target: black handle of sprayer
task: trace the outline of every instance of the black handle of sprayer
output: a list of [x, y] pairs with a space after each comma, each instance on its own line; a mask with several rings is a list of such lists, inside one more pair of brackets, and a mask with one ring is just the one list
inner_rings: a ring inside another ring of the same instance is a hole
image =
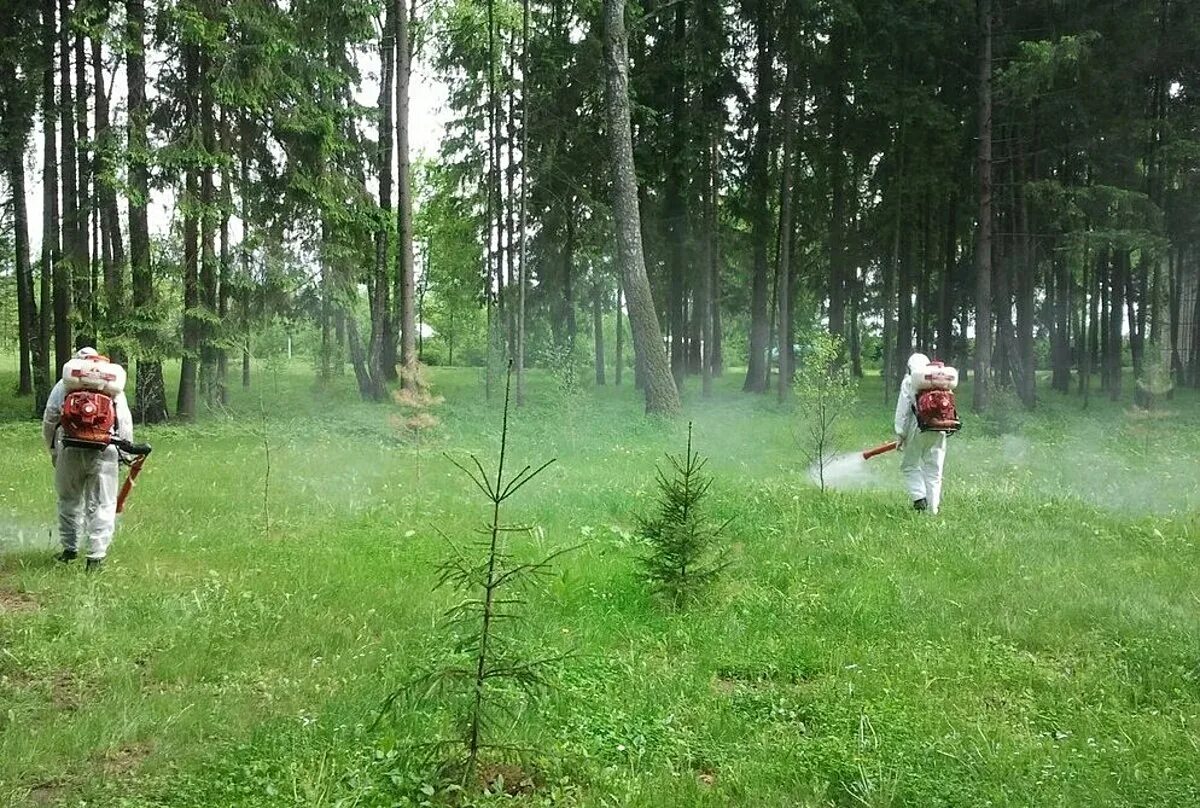
[[112, 445], [129, 454], [141, 457], [148, 456], [152, 450], [151, 444], [135, 444], [131, 442], [120, 440], [113, 440]]

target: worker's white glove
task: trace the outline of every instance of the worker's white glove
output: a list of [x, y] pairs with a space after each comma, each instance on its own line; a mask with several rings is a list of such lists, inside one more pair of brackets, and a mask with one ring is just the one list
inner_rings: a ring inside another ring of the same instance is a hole
[[895, 435], [896, 441], [896, 446], [897, 450], [902, 449], [905, 443], [905, 435], [898, 433]]

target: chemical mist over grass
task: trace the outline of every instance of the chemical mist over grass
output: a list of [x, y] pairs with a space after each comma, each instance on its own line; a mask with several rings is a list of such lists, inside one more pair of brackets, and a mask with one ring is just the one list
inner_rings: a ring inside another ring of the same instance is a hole
[[[522, 803], [578, 806], [1193, 805], [1200, 803], [1195, 771], [1200, 715], [1196, 458], [1200, 456], [1200, 401], [1182, 393], [1163, 407], [1174, 414], [1147, 422], [1112, 404], [1044, 394], [1040, 411], [999, 426], [972, 418], [950, 443], [943, 514], [934, 520], [909, 511], [894, 453], [874, 459], [822, 497], [792, 437], [794, 415], [767, 397], [746, 397], [730, 372], [707, 403], [689, 386], [680, 422], [647, 421], [633, 387], [590, 390], [566, 423], [542, 374], [532, 373], [529, 406], [514, 412], [509, 431], [516, 467], [553, 455], [560, 460], [513, 508], [512, 519], [541, 528], [512, 540], [515, 558], [530, 561], [582, 543], [529, 600], [522, 637], [532, 651], [569, 645], [579, 654], [550, 672], [554, 685], [541, 703], [508, 719], [505, 735], [536, 751], [523, 762], [539, 785]], [[0, 481], [0, 804], [167, 806], [418, 805], [436, 782], [413, 748], [443, 725], [436, 704], [414, 709], [380, 731], [368, 731], [391, 684], [414, 676], [448, 640], [433, 633], [453, 597], [433, 589], [444, 546], [436, 531], [459, 536], [480, 525], [469, 484], [447, 458], [495, 452], [499, 409], [484, 403], [478, 370], [431, 370], [441, 424], [422, 436], [422, 474], [415, 472], [415, 446], [394, 424], [395, 406], [358, 403], [349, 376], [317, 396], [309, 368], [299, 362], [234, 393], [228, 411], [195, 424], [141, 431], [155, 446], [100, 577], [48, 564], [54, 505], [50, 470], [33, 421], [0, 423], [8, 454]], [[660, 608], [638, 576], [635, 516], [651, 507], [655, 464], [686, 441], [687, 418], [713, 475], [712, 518], [729, 520], [730, 565], [703, 606], [680, 615]], [[891, 438], [893, 403], [868, 379], [839, 451], [856, 452]], [[271, 456], [269, 535], [263, 521], [264, 427]], [[24, 405], [0, 396], [0, 413], [16, 416]], [[0, 389], [11, 390], [12, 373], [2, 366]]]

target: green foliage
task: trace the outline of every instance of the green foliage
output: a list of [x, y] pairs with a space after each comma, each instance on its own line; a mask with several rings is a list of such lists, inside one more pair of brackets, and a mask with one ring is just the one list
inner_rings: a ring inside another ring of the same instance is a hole
[[1000, 94], [1008, 94], [1018, 103], [1028, 105], [1036, 102], [1041, 95], [1059, 83], [1074, 86], [1079, 81], [1081, 63], [1092, 57], [1092, 50], [1101, 37], [1096, 31], [1086, 31], [1079, 34], [1063, 36], [1056, 40], [1029, 40], [1018, 43], [1018, 52], [1009, 64], [999, 71], [994, 81]]
[[472, 200], [463, 195], [456, 172], [449, 166], [433, 163], [421, 163], [415, 166], [414, 179], [420, 204], [414, 216], [414, 239], [426, 245], [428, 283], [424, 306], [424, 317], [435, 332], [434, 339], [425, 341], [426, 361], [430, 364], [482, 365], [487, 348], [486, 316], [482, 310], [481, 251], [481, 220], [472, 209]]
[[689, 422], [687, 447], [683, 456], [667, 455], [671, 468], [666, 471], [659, 467], [656, 473], [657, 496], [654, 513], [638, 518], [638, 537], [648, 545], [648, 551], [639, 560], [653, 588], [677, 606], [697, 598], [728, 565], [726, 550], [716, 544], [730, 521], [717, 525], [711, 523], [706, 504], [713, 478], [703, 472], [708, 461], [692, 450], [692, 426]]
[[826, 487], [825, 470], [839, 450], [845, 435], [846, 422], [857, 399], [857, 382], [851, 377], [844, 358], [844, 342], [821, 328], [811, 333], [805, 355], [796, 374], [794, 392], [799, 422], [797, 437], [800, 449], [808, 460], [823, 492]]

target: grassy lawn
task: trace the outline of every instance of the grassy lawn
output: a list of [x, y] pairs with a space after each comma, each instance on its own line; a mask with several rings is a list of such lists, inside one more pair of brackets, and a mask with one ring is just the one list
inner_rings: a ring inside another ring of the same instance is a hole
[[[1194, 806], [1200, 804], [1200, 482], [1200, 399], [1180, 394], [1157, 419], [1140, 419], [1096, 396], [1088, 407], [1048, 392], [1039, 413], [984, 424], [973, 418], [951, 443], [943, 514], [934, 520], [908, 511], [894, 455], [878, 459], [852, 490], [816, 491], [793, 437], [797, 419], [770, 398], [747, 398], [730, 374], [707, 403], [691, 386], [684, 395], [698, 450], [711, 457], [713, 519], [730, 518], [731, 567], [703, 603], [676, 613], [651, 598], [638, 574], [635, 517], [651, 505], [655, 462], [683, 448], [688, 424], [647, 422], [632, 386], [589, 391], [572, 404], [550, 398], [551, 380], [533, 375], [530, 406], [514, 414], [510, 448], [517, 464], [559, 461], [511, 502], [510, 518], [542, 529], [512, 538], [515, 557], [532, 560], [557, 547], [580, 544], [528, 598], [520, 640], [533, 654], [575, 653], [552, 671], [553, 687], [536, 703], [514, 700], [495, 737], [533, 749], [520, 764], [538, 780], [532, 795], [474, 800], [581, 806]], [[0, 397], [0, 664], [0, 805], [179, 806], [383, 806], [424, 804], [440, 784], [417, 746], [455, 730], [442, 702], [414, 704], [372, 730], [379, 705], [391, 690], [443, 655], [452, 642], [439, 622], [455, 594], [434, 588], [447, 535], [463, 539], [485, 519], [485, 501], [441, 453], [495, 452], [500, 412], [485, 403], [478, 370], [431, 370], [443, 424], [426, 437], [420, 456], [391, 422], [397, 408], [357, 403], [350, 374], [325, 395], [314, 394], [310, 369], [300, 363], [256, 375], [256, 385], [200, 424], [142, 431], [155, 447], [100, 576], [51, 564], [52, 472], [24, 402]], [[844, 447], [849, 451], [888, 439], [892, 408], [872, 379]], [[16, 377], [5, 363], [0, 387], [8, 397]]]

